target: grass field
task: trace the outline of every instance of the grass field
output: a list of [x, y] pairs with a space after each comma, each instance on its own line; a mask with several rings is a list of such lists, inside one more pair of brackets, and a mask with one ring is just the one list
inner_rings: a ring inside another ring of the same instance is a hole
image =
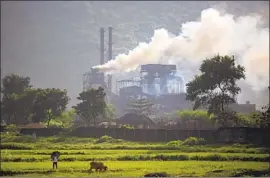
[[138, 176], [142, 177], [144, 174], [152, 172], [166, 172], [173, 176], [234, 176], [244, 174], [251, 171], [260, 171], [267, 170], [268, 166], [268, 163], [252, 162], [230, 162], [198, 161], [107, 161], [103, 162], [110, 168], [107, 172], [97, 173], [91, 173], [88, 171], [89, 167], [89, 162], [83, 162], [79, 161], [73, 162], [59, 162], [59, 168], [57, 171], [53, 171], [51, 167], [51, 163], [49, 162], [35, 162], [27, 163], [13, 162], [3, 163], [2, 168], [7, 174], [10, 173], [14, 175], [18, 174], [29, 175], [50, 175], [73, 176], [97, 176], [97, 174], [100, 176]]
[[[173, 176], [211, 176], [215, 177], [234, 176], [267, 176], [269, 164], [269, 158], [268, 153], [269, 149], [252, 145], [242, 145], [238, 144], [230, 145], [209, 145], [195, 142], [191, 139], [183, 141], [175, 141], [167, 143], [147, 143], [131, 142], [105, 137], [97, 139], [87, 138], [79, 138], [62, 136], [43, 138], [34, 138], [27, 136], [2, 135], [1, 154], [1, 175], [18, 176], [38, 176], [42, 175], [47, 176], [91, 176], [95, 177], [100, 176], [133, 176], [142, 177], [144, 174], [154, 172], [165, 172]], [[107, 172], [95, 173], [97, 172], [89, 172], [89, 162], [93, 160], [99, 160], [104, 162], [109, 168]], [[52, 169], [52, 164], [50, 160], [50, 155], [52, 151], [59, 151], [61, 154], [58, 165], [59, 168], [56, 171]]]

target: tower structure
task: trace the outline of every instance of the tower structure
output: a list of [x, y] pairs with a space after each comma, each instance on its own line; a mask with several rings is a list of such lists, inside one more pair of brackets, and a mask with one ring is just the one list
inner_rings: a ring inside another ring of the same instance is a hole
[[[112, 27], [108, 27], [108, 34], [109, 32], [108, 39], [109, 37], [108, 46], [108, 61], [112, 60], [112, 43], [113, 45], [112, 40]], [[112, 76], [110, 73], [108, 76], [108, 89], [111, 93], [112, 91]]]
[[104, 64], [105, 60], [104, 62], [104, 50], [105, 52], [104, 45], [104, 35], [105, 31], [104, 28], [100, 28], [100, 65]]
[[[105, 77], [103, 72], [100, 72], [96, 69], [91, 69], [90, 71], [83, 74], [83, 89], [84, 91], [89, 89], [92, 88], [97, 88], [100, 86], [104, 88], [104, 89], [107, 88], [105, 81]], [[100, 63], [101, 65], [105, 63], [104, 56], [104, 50], [105, 52], [104, 45], [104, 35], [105, 31], [104, 28], [100, 28]]]

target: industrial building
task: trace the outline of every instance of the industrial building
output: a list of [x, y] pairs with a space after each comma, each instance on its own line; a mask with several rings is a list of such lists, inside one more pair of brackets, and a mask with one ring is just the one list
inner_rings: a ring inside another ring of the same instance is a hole
[[[115, 87], [115, 92], [112, 91], [112, 75], [105, 76], [104, 73], [94, 69], [92, 69], [88, 72], [84, 74], [83, 79], [83, 89], [86, 90], [92, 88], [96, 88], [100, 86], [104, 88], [107, 95], [107, 101], [112, 104], [116, 107], [117, 117], [120, 117], [126, 114], [126, 107], [130, 100], [136, 98], [146, 98], [150, 100], [158, 109], [155, 114], [158, 117], [163, 115], [166, 113], [174, 112], [177, 110], [191, 109], [193, 104], [185, 99], [185, 84], [181, 76], [175, 75], [178, 73], [176, 65], [148, 64], [141, 66], [139, 75], [135, 81], [135, 79], [121, 80], [116, 80]], [[100, 63], [101, 65], [110, 60], [112, 60], [112, 27], [108, 27], [108, 53], [107, 60], [105, 60], [104, 51], [105, 51], [104, 46], [105, 45], [104, 38], [105, 29], [103, 28], [100, 29]]]
[[[112, 104], [116, 107], [117, 115], [118, 117], [122, 116], [126, 113], [125, 109], [127, 104], [129, 103], [131, 99], [142, 97], [150, 99], [155, 105], [159, 106], [159, 113], [162, 113], [174, 111], [177, 109], [188, 109], [192, 107], [191, 103], [185, 100], [184, 86], [185, 85], [181, 77], [176, 75], [177, 71], [176, 65], [147, 64], [141, 66], [140, 75], [137, 80], [132, 79], [126, 80], [116, 80], [115, 87], [115, 92], [112, 91], [112, 75], [105, 76], [103, 72], [93, 69], [83, 75], [83, 89], [86, 90], [92, 88], [96, 88], [100, 86], [104, 88], [107, 95], [108, 102]], [[105, 60], [105, 41], [104, 39], [105, 29], [103, 28], [100, 29], [100, 63], [101, 65], [112, 59], [112, 27], [108, 27], [108, 35], [107, 60]]]

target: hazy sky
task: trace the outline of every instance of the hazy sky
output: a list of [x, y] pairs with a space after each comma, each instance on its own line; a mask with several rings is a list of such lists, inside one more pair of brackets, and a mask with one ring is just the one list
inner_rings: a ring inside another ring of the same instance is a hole
[[[152, 37], [154, 29], [163, 27], [174, 33], [179, 33], [181, 23], [191, 20], [195, 20], [199, 17], [201, 10], [212, 7], [232, 12], [236, 15], [241, 15], [251, 13], [258, 13], [265, 16], [263, 17], [269, 21], [269, 2], [209, 2], [205, 1], [201, 2], [185, 2], [181, 1], [177, 2], [116, 2], [58, 1], [27, 1], [23, 2], [7, 1], [5, 2], [1, 1], [1, 76], [13, 73], [17, 73], [24, 76], [29, 76], [34, 87], [55, 87], [69, 90], [67, 91], [72, 100], [70, 105], [75, 104], [78, 93], [82, 91], [82, 75], [89, 70], [91, 66], [99, 64], [99, 28], [102, 27], [106, 28], [111, 25], [114, 29], [113, 33], [114, 48], [114, 56], [119, 53], [126, 52], [137, 45], [141, 41], [146, 41]], [[107, 40], [107, 33], [105, 37]]]

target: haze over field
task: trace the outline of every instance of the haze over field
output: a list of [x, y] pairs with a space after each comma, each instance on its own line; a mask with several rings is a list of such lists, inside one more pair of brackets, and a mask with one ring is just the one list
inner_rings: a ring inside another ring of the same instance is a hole
[[[56, 87], [68, 89], [69, 95], [72, 99], [70, 105], [74, 105], [78, 94], [82, 89], [82, 75], [92, 67], [99, 64], [99, 28], [113, 26], [113, 57], [123, 53], [127, 54], [141, 42], [150, 42], [152, 37], [163, 37], [162, 46], [154, 46], [159, 53], [147, 53], [154, 62], [172, 63], [176, 61], [186, 81], [191, 79], [199, 64], [203, 57], [210, 55], [217, 50], [222, 54], [228, 52], [234, 54], [246, 68], [247, 82], [240, 82], [243, 94], [239, 96], [239, 102], [249, 100], [258, 104], [265, 104], [268, 100], [265, 94], [269, 91], [263, 88], [268, 87], [269, 75], [269, 2], [213, 2], [193, 2], [115, 2], [63, 2], [28, 2], [1, 2], [1, 63], [2, 67], [1, 74], [3, 76], [14, 72], [22, 75], [31, 77], [32, 84], [37, 87]], [[138, 65], [133, 59], [131, 63], [125, 62], [132, 65], [129, 69], [135, 69]], [[215, 42], [209, 41], [204, 35], [211, 35]], [[253, 92], [251, 86], [256, 90], [262, 89], [266, 92]], [[192, 37], [190, 41], [182, 38], [186, 36]], [[164, 56], [163, 52], [170, 56], [168, 61]], [[137, 72], [130, 72], [128, 76], [134, 76]], [[260, 15], [262, 19], [258, 20], [254, 14]], [[120, 77], [127, 76], [126, 74], [116, 74]], [[108, 40], [108, 36], [106, 31], [104, 40]], [[236, 20], [232, 20], [230, 14], [234, 15]], [[124, 69], [117, 68], [115, 63], [114, 67], [120, 71]], [[172, 34], [179, 37], [172, 38]], [[206, 41], [210, 44], [205, 45]]]

